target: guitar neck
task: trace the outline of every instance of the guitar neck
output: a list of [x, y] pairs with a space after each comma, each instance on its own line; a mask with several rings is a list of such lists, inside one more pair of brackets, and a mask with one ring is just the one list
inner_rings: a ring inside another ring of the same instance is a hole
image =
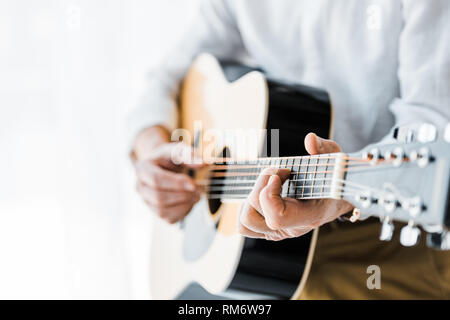
[[298, 199], [306, 199], [341, 198], [343, 193], [343, 184], [345, 176], [344, 167], [344, 159], [347, 155], [340, 153], [335, 154], [327, 154], [311, 156], [273, 158], [262, 158], [250, 161], [224, 161], [222, 165], [218, 163], [212, 166], [210, 170], [210, 179], [206, 189], [210, 199], [217, 199], [231, 201], [243, 200], [249, 195], [258, 177], [265, 168], [284, 168], [290, 170], [290, 176], [283, 186], [282, 196]]

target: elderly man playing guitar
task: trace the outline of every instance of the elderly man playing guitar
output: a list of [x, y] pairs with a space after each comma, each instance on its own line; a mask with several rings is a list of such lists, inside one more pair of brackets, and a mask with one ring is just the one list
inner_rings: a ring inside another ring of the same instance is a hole
[[[319, 0], [315, 1], [293, 0], [280, 1], [268, 0], [204, 0], [201, 5], [199, 17], [180, 45], [150, 77], [148, 92], [140, 107], [132, 114], [131, 122], [135, 138], [132, 152], [138, 179], [138, 191], [146, 203], [163, 219], [172, 224], [184, 218], [200, 198], [201, 189], [192, 178], [182, 172], [181, 167], [196, 168], [198, 164], [185, 163], [181, 166], [173, 164], [171, 157], [174, 146], [170, 141], [170, 132], [177, 127], [177, 98], [180, 82], [194, 57], [203, 52], [209, 52], [221, 59], [253, 62], [275, 76], [294, 82], [325, 88], [331, 94], [335, 111], [334, 141], [319, 137], [313, 133], [307, 135], [304, 142], [306, 150], [310, 155], [358, 150], [369, 144], [383, 141], [394, 126], [428, 122], [442, 129], [450, 119], [450, 0], [394, 0], [390, 1], [368, 0]], [[346, 230], [339, 243], [329, 243], [329, 255], [320, 261], [302, 295], [304, 299], [345, 298], [450, 298], [450, 258], [448, 252], [435, 252], [422, 245], [408, 253], [404, 248], [372, 242], [360, 248], [350, 235], [352, 230], [343, 224], [332, 228], [342, 228]], [[302, 236], [315, 228], [326, 224], [332, 225], [336, 219], [353, 210], [353, 206], [344, 200], [328, 199], [302, 201], [281, 197], [282, 186], [290, 170], [270, 168], [263, 171], [240, 211], [239, 231], [247, 237], [277, 240]], [[344, 279], [352, 269], [346, 267], [363, 262], [377, 261], [385, 261], [383, 278], [387, 286], [380, 292], [367, 290], [364, 279], [354, 283], [345, 283]], [[359, 234], [371, 232], [369, 226], [363, 226]], [[406, 265], [420, 261], [416, 270]], [[334, 261], [333, 268], [326, 268], [328, 259]], [[340, 255], [345, 263], [336, 263]], [[389, 252], [397, 252], [390, 260]]]

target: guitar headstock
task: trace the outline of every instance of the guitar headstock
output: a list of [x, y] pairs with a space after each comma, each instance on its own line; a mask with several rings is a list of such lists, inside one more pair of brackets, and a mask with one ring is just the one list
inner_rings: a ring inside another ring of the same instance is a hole
[[448, 232], [450, 225], [450, 126], [440, 135], [434, 126], [426, 124], [414, 131], [405, 132], [397, 131], [397, 141], [390, 144], [369, 146], [360, 152], [348, 156], [345, 171], [344, 194], [343, 198], [351, 202], [364, 213], [380, 217], [382, 224], [380, 239], [387, 241], [391, 239], [394, 229], [392, 221], [396, 220], [406, 222], [406, 226], [402, 228], [400, 236], [401, 243], [406, 246], [411, 246], [416, 244], [420, 235], [419, 225], [428, 233], [428, 244], [439, 249], [450, 249], [450, 236]]

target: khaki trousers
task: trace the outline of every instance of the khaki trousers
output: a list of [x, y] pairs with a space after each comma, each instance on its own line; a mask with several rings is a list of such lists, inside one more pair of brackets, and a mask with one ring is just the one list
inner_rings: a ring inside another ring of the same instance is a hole
[[[395, 236], [391, 242], [383, 242], [379, 240], [380, 222], [374, 218], [355, 223], [345, 222], [333, 222], [319, 229], [319, 238], [309, 278], [301, 295], [300, 299], [450, 299], [450, 251], [437, 251], [426, 247], [426, 235], [422, 233], [420, 243], [414, 247], [403, 247], [399, 242], [399, 235], [402, 225], [396, 224]], [[367, 280], [372, 274], [367, 272], [367, 268], [372, 265], [380, 266], [380, 289], [368, 289]]]

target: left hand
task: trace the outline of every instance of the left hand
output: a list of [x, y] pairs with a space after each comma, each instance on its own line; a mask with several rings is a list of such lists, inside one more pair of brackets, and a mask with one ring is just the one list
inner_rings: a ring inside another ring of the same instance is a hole
[[[290, 171], [287, 169], [270, 168], [263, 171], [259, 177], [252, 191], [246, 201], [242, 206], [240, 211], [239, 226], [240, 233], [245, 236], [253, 238], [259, 238], [276, 241], [300, 236], [307, 233], [313, 229], [334, 220], [340, 216], [352, 210], [353, 206], [348, 202], [344, 200], [327, 199], [309, 200], [299, 200], [281, 197], [282, 186], [285, 180], [289, 177]], [[312, 155], [326, 153], [332, 153], [341, 151], [340, 147], [333, 141], [320, 138], [311, 132], [305, 139], [305, 146], [308, 153]]]

